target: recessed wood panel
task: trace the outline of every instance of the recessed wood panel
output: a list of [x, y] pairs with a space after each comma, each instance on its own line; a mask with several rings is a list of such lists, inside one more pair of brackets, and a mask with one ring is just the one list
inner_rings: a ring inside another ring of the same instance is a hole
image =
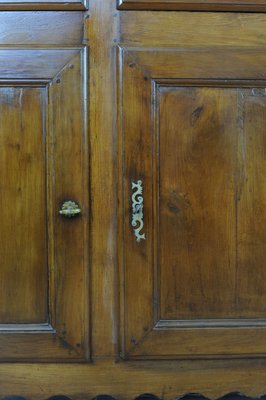
[[[123, 173], [121, 188], [123, 195], [123, 216], [120, 227], [124, 248], [121, 257], [121, 288], [122, 355], [129, 358], [178, 357], [210, 357], [260, 355], [265, 354], [266, 326], [264, 263], [265, 246], [264, 235], [264, 175], [259, 166], [263, 165], [266, 107], [264, 69], [266, 59], [259, 50], [254, 55], [258, 62], [252, 66], [249, 50], [216, 51], [200, 50], [125, 50], [121, 50], [121, 96], [122, 112], [121, 116], [122, 138], [121, 144]], [[134, 183], [142, 181], [143, 211], [142, 220], [145, 239], [136, 240], [132, 223], [133, 219]], [[259, 217], [262, 223], [255, 223]]]
[[[265, 200], [263, 173], [261, 175], [257, 161], [261, 167], [260, 154], [265, 154], [263, 122], [266, 114], [265, 88], [204, 88], [200, 87], [178, 88], [162, 87], [158, 90], [159, 112], [159, 162], [160, 168], [159, 195], [159, 261], [161, 290], [160, 297], [160, 320], [174, 320], [224, 318], [248, 318], [265, 317], [266, 313], [265, 301], [266, 287], [264, 276], [264, 227], [263, 212]], [[258, 223], [258, 206], [261, 211], [260, 223]], [[252, 116], [256, 116], [254, 125]]]
[[188, 10], [231, 11], [257, 11], [257, 12], [266, 10], [266, 4], [265, 0], [255, 0], [257, 1], [244, 0], [238, 1], [240, 0], [204, 0], [206, 1], [198, 0], [187, 1], [183, 0], [168, 0], [164, 1], [160, 0], [118, 0], [118, 8], [123, 10], [160, 10], [164, 11], [171, 10]]
[[238, 90], [234, 88], [203, 88], [191, 87], [187, 88], [161, 87], [158, 91], [158, 101], [159, 135], [158, 142], [160, 177], [158, 185], [158, 200], [159, 260], [161, 292], [160, 296], [161, 302], [160, 319], [228, 318], [236, 316], [233, 305], [235, 301], [236, 273], [235, 219], [236, 215], [235, 204], [235, 184], [237, 144], [238, 95]]
[[45, 113], [44, 104], [46, 92], [46, 88], [0, 87], [0, 112], [3, 117], [0, 121], [0, 146], [1, 150], [0, 163], [0, 206], [3, 211], [1, 219], [1, 229], [0, 252], [1, 266], [0, 271], [1, 293], [0, 324], [9, 323], [43, 323], [48, 322], [47, 264], [46, 205], [45, 154]]

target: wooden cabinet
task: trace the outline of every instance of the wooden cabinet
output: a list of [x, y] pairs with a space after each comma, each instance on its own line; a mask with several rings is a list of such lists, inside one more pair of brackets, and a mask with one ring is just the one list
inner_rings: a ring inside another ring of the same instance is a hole
[[266, 1], [99, 0], [72, 1], [0, 2], [0, 202], [2, 213], [0, 225], [0, 397], [17, 396], [27, 399], [45, 400], [57, 395], [64, 396], [55, 399], [90, 400], [101, 395], [109, 395], [118, 400], [151, 399], [172, 400], [187, 395], [186, 400], [197, 398], [239, 400], [249, 397], [258, 398], [266, 394], [266, 294], [265, 271], [266, 230], [265, 135], [266, 107]]

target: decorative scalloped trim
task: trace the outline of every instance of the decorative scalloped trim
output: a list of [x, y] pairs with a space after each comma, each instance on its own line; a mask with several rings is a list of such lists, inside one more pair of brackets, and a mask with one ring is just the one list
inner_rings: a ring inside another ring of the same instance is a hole
[[[215, 400], [266, 400], [266, 394], [259, 397], [250, 397], [242, 394], [238, 392], [232, 392], [221, 397]], [[184, 395], [175, 397], [173, 400], [210, 400], [209, 398], [203, 395], [195, 393], [189, 393]], [[146, 393], [140, 395], [133, 400], [160, 400], [160, 398], [152, 394]], [[69, 397], [64, 395], [58, 395], [48, 398], [44, 398], [44, 400], [73, 400]], [[117, 400], [116, 398], [109, 395], [102, 395], [95, 396], [92, 400]], [[28, 400], [24, 397], [20, 396], [7, 396], [2, 398], [2, 400]]]

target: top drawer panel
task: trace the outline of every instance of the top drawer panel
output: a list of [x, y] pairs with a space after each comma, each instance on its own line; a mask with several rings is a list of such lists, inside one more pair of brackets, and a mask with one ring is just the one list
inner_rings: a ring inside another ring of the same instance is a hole
[[192, 0], [188, 1], [182, 0], [118, 0], [118, 9], [125, 10], [193, 10], [216, 11], [255, 11], [259, 12], [266, 11], [266, 0]]
[[62, 10], [85, 10], [88, 8], [87, 5], [88, 0], [0, 0], [0, 11], [5, 10], [10, 10], [8, 11], [16, 10], [20, 11], [21, 10], [32, 10], [36, 11], [43, 10], [51, 10], [55, 11]]

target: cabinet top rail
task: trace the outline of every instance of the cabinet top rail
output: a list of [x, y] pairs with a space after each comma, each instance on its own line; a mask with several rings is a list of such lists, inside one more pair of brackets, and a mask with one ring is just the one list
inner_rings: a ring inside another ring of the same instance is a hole
[[191, 10], [214, 11], [223, 11], [264, 12], [266, 11], [266, 0], [256, 0], [252, 1], [248, 0], [194, 0], [187, 1], [183, 0], [118, 0], [118, 9], [123, 10], [162, 10], [160, 11], [174, 10], [193, 11]]

